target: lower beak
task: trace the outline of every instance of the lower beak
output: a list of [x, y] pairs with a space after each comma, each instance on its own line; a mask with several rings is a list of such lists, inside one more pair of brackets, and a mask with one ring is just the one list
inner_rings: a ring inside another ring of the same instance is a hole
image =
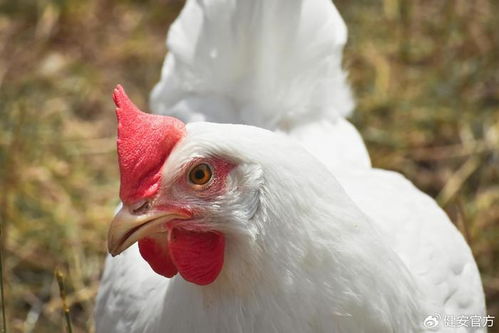
[[123, 206], [118, 212], [111, 223], [108, 233], [108, 247], [109, 253], [113, 256], [120, 254], [134, 243], [144, 237], [151, 234], [162, 232], [168, 232], [167, 223], [168, 222], [174, 219], [185, 219], [185, 216], [166, 211], [152, 211], [141, 214], [132, 214], [129, 207]]

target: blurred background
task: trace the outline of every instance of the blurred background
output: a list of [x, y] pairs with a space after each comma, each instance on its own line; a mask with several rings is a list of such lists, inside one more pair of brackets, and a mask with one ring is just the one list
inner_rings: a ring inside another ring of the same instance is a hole
[[[59, 290], [53, 271], [58, 267], [65, 275], [65, 286], [75, 332], [93, 332], [93, 305], [106, 252], [106, 231], [118, 198], [118, 177], [115, 147], [115, 119], [111, 93], [117, 83], [123, 83], [133, 100], [145, 109], [150, 90], [159, 79], [161, 65], [166, 51], [164, 39], [167, 28], [183, 6], [183, 1], [164, 0], [134, 1], [88, 0], [0, 0], [0, 210], [6, 314], [9, 332], [59, 332], [65, 330]], [[499, 332], [499, 22], [499, 2], [494, 0], [355, 0], [335, 0], [348, 26], [350, 34], [344, 60], [359, 104], [352, 119], [364, 137], [375, 166], [399, 171], [442, 205], [471, 246], [481, 271], [490, 315], [496, 316], [494, 332]]]

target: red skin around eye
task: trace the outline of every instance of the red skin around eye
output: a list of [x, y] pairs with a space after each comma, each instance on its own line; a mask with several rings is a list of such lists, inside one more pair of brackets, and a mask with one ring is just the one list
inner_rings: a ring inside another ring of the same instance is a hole
[[[150, 236], [139, 241], [140, 253], [157, 273], [166, 277], [173, 277], [178, 271], [186, 281], [201, 285], [211, 284], [218, 276], [223, 268], [225, 244], [225, 238], [222, 233], [211, 230], [206, 230], [200, 225], [189, 225], [189, 220], [179, 220], [170, 224], [169, 240], [167, 232]], [[221, 159], [194, 160], [187, 170], [200, 163], [207, 163], [211, 165], [213, 173], [212, 180], [204, 186], [197, 188], [188, 182], [187, 177], [183, 177], [179, 184], [187, 191], [197, 191], [196, 195], [208, 201], [224, 193], [227, 177], [231, 170], [236, 166], [232, 163]], [[161, 204], [156, 208], [179, 212], [185, 216], [192, 216], [196, 213], [176, 203], [172, 204]]]
[[215, 158], [209, 159], [196, 159], [192, 161], [186, 169], [186, 173], [198, 164], [205, 163], [211, 166], [213, 174], [211, 181], [204, 185], [195, 185], [190, 183], [186, 177], [182, 177], [180, 182], [185, 191], [194, 191], [196, 196], [200, 197], [206, 200], [214, 199], [225, 193], [225, 187], [228, 175], [236, 165], [234, 163], [223, 159]]

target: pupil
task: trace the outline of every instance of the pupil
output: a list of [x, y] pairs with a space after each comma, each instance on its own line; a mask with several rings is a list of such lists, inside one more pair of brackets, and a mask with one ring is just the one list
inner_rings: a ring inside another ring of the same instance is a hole
[[203, 179], [204, 177], [204, 171], [200, 170], [197, 170], [195, 173], [195, 178], [199, 179]]

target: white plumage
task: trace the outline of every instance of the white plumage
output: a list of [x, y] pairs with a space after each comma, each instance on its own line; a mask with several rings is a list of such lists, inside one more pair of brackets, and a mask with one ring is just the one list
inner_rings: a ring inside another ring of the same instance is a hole
[[152, 92], [150, 102], [152, 110], [156, 113], [174, 116], [186, 121], [204, 121], [252, 125], [275, 131], [282, 131], [294, 137], [331, 166], [339, 164], [371, 166], [368, 154], [358, 132], [343, 118], [352, 112], [354, 102], [341, 65], [343, 48], [347, 39], [347, 29], [336, 7], [328, 0], [275, 0], [267, 1], [215, 0], [209, 1], [187, 1], [181, 15], [171, 26], [167, 41], [169, 51], [163, 66], [161, 79]]
[[[326, 0], [188, 0], [180, 16], [170, 29], [168, 44], [170, 52], [165, 61], [161, 79], [151, 95], [151, 106], [156, 113], [172, 115], [186, 121], [205, 121], [254, 125], [268, 130], [249, 126], [193, 122], [187, 124], [186, 135], [168, 158], [162, 170], [164, 188], [168, 187], [190, 159], [224, 156], [238, 165], [229, 175], [226, 192], [211, 201], [206, 223], [226, 236], [225, 261], [222, 271], [215, 281], [204, 287], [188, 282], [178, 275], [171, 279], [155, 274], [134, 245], [119, 256], [107, 258], [96, 307], [97, 332], [416, 332], [421, 331], [460, 332], [442, 324], [430, 330], [422, 326], [427, 315], [484, 315], [484, 298], [479, 274], [470, 250], [463, 238], [436, 203], [397, 173], [372, 168], [364, 145], [357, 131], [344, 117], [352, 111], [353, 101], [341, 67], [341, 53], [346, 40], [346, 28], [334, 5]], [[183, 200], [194, 200], [184, 193], [171, 192]]]

